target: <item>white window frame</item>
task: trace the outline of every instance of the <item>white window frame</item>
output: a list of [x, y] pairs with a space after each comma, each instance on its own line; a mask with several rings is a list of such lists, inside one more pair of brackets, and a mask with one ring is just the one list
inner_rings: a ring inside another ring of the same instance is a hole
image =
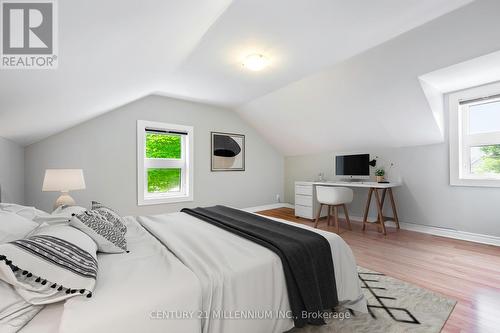
[[[500, 100], [500, 83], [496, 83], [465, 90], [450, 94], [448, 99], [449, 109], [449, 133], [450, 155], [450, 184], [458, 186], [500, 187], [500, 176], [478, 175], [471, 174], [470, 169], [470, 148], [474, 146], [500, 144], [500, 132], [496, 132], [472, 134], [468, 133], [469, 123], [469, 106], [483, 103], [487, 100]], [[462, 103], [469, 100], [471, 102]]]
[[[137, 120], [137, 176], [138, 206], [192, 201], [194, 200], [193, 191], [193, 178], [194, 128], [190, 126], [149, 121]], [[181, 159], [149, 159], [145, 157], [146, 129], [151, 129], [165, 131], [184, 132], [188, 135], [182, 135], [181, 147]], [[159, 193], [147, 193], [147, 168], [181, 168], [181, 192]]]

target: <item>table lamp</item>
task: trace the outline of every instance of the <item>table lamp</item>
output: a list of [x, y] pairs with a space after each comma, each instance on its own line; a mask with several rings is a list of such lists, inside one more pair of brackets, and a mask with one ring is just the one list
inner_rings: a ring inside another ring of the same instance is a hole
[[52, 191], [61, 192], [61, 194], [54, 204], [54, 209], [62, 205], [75, 205], [75, 201], [68, 193], [75, 190], [81, 190], [86, 188], [82, 169], [46, 169], [43, 184], [42, 191]]

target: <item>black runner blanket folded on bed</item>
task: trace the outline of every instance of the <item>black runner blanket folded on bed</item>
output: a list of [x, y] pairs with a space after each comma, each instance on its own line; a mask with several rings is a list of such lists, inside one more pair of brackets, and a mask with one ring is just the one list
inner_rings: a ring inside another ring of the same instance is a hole
[[284, 271], [291, 310], [294, 317], [294, 323], [296, 327], [302, 327], [307, 324], [320, 325], [325, 323], [319, 314], [326, 310], [330, 310], [338, 305], [338, 298], [330, 243], [321, 235], [305, 229], [276, 221], [254, 214], [223, 206], [214, 206], [206, 208], [182, 209], [181, 211], [259, 244], [274, 252], [280, 257]]

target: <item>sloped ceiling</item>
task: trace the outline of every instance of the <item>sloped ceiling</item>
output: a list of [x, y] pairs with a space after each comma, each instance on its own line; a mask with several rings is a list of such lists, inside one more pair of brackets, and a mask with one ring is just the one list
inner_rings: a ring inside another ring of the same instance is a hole
[[0, 70], [0, 136], [25, 144], [31, 143], [151, 93], [157, 89], [160, 82], [170, 75], [193, 50], [212, 24], [230, 4], [230, 0], [212, 0], [208, 1], [188, 0], [64, 0], [58, 1], [59, 21], [59, 67], [55, 70]]
[[[238, 112], [286, 155], [297, 155], [325, 151], [350, 151], [362, 149], [409, 146], [430, 144], [444, 141], [443, 115], [436, 114], [435, 108], [436, 102], [427, 92], [459, 86], [452, 80], [472, 81], [459, 74], [464, 66], [452, 67], [454, 74], [445, 76], [449, 71], [435, 71], [500, 49], [500, 40], [497, 35], [500, 30], [500, 22], [496, 15], [500, 10], [500, 1], [480, 1], [442, 17], [319, 73], [302, 79], [239, 107]], [[498, 59], [492, 55], [485, 62], [491, 71], [491, 63]], [[442, 91], [438, 102], [442, 112], [443, 98]], [[426, 84], [421, 85], [421, 78], [427, 79]]]
[[[416, 78], [460, 57], [453, 54], [445, 60], [437, 58], [429, 63], [423, 61], [427, 53], [412, 46], [410, 42], [422, 42], [419, 38], [399, 46], [387, 41], [432, 20], [467, 4], [473, 0], [350, 0], [273, 0], [221, 0], [199, 1], [130, 0], [80, 1], [59, 1], [60, 64], [57, 70], [22, 71], [18, 70], [0, 71], [0, 135], [23, 144], [29, 144], [148, 94], [155, 93], [225, 106], [235, 109], [287, 155], [311, 151], [363, 145], [403, 145], [435, 142], [442, 137]], [[271, 67], [257, 73], [245, 71], [241, 65], [241, 57], [252, 52], [264, 53], [271, 59]], [[430, 46], [440, 48], [432, 31], [426, 38], [432, 39]], [[447, 15], [424, 26], [447, 19]], [[492, 0], [480, 0], [491, 7]], [[410, 119], [412, 126], [400, 125]], [[363, 52], [385, 42], [382, 46]]]
[[[235, 107], [245, 103], [362, 52], [470, 2], [470, 0], [381, 0], [374, 1], [359, 0], [235, 0], [222, 16], [215, 22], [194, 51], [177, 70], [172, 78], [167, 79], [161, 90], [182, 97], [191, 98], [195, 96], [198, 100], [214, 104]], [[271, 60], [269, 68], [257, 73], [245, 70], [241, 65], [245, 55], [261, 52]]]

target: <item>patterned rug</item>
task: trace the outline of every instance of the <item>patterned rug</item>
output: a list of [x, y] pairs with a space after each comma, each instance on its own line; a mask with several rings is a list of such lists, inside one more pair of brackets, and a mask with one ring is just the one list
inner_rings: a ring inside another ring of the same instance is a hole
[[335, 332], [350, 333], [400, 333], [404, 332], [419, 333], [427, 333], [440, 332], [457, 302], [430, 291], [388, 276], [358, 266], [358, 275], [365, 295], [368, 301], [368, 307], [369, 313], [366, 314], [344, 310], [332, 315], [332, 319], [327, 320], [327, 326], [310, 326], [300, 329], [293, 329], [289, 333], [331, 333]]

